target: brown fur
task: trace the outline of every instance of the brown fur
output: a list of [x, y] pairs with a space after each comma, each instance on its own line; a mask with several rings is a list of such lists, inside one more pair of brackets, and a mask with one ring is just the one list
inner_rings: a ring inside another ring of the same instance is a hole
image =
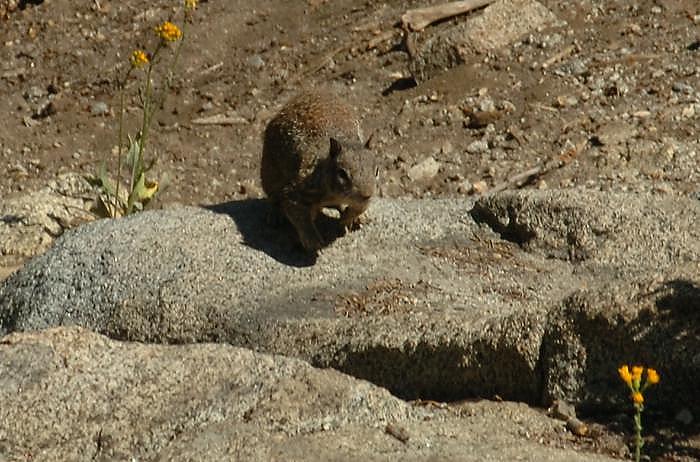
[[323, 247], [323, 241], [314, 223], [319, 211], [326, 206], [341, 209], [341, 223], [349, 229], [359, 225], [359, 217], [366, 209], [375, 190], [376, 180], [376, 163], [370, 152], [364, 147], [360, 125], [354, 110], [329, 91], [304, 92], [292, 100], [268, 123], [264, 136], [261, 169], [261, 177], [263, 189], [269, 198], [293, 224], [305, 249], [315, 251]]

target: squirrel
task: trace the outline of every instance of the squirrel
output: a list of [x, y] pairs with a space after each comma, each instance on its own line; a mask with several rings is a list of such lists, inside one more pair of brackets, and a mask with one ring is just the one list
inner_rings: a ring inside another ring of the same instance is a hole
[[340, 213], [340, 222], [347, 231], [357, 229], [361, 221], [360, 217], [367, 208], [376, 188], [378, 173], [376, 161], [363, 139], [360, 123], [354, 110], [341, 99], [326, 89], [301, 93], [286, 104], [268, 124], [264, 133], [261, 172], [262, 187], [272, 205], [280, 210], [296, 230], [301, 244], [307, 251], [316, 252], [326, 245], [315, 224], [316, 218], [323, 208], [336, 208]]

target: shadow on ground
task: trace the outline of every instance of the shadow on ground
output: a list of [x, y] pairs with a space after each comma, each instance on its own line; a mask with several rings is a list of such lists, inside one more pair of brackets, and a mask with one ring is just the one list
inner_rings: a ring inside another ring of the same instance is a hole
[[[268, 202], [262, 199], [248, 199], [244, 200], [211, 205], [204, 205], [203, 207], [216, 213], [227, 215], [234, 221], [242, 237], [245, 245], [265, 253], [279, 262], [289, 266], [300, 267], [314, 266], [318, 255], [306, 252], [302, 249], [297, 239], [295, 230], [287, 220], [281, 220], [280, 224], [270, 224], [270, 217], [280, 213], [272, 209]], [[321, 215], [316, 224], [328, 246], [343, 234], [338, 221], [325, 215]]]

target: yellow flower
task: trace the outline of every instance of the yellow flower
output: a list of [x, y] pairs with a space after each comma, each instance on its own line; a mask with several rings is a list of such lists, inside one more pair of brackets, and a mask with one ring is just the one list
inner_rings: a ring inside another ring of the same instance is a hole
[[633, 366], [632, 369], [632, 379], [634, 386], [638, 389], [640, 385], [642, 375], [644, 368], [641, 366]]
[[184, 0], [184, 5], [186, 9], [192, 10], [196, 9], [197, 5], [197, 0]]
[[167, 21], [162, 24], [156, 27], [155, 30], [156, 34], [164, 41], [171, 42], [179, 40], [182, 36], [182, 31], [174, 23]]
[[629, 385], [631, 385], [632, 379], [632, 377], [630, 373], [629, 368], [627, 365], [622, 365], [618, 370], [619, 375], [622, 380]]
[[140, 50], [134, 50], [131, 55], [130, 60], [131, 65], [135, 68], [140, 68], [149, 63], [149, 60], [147, 55], [144, 51]]
[[649, 385], [653, 385], [657, 384], [660, 380], [660, 376], [656, 370], [652, 368], [648, 368], [647, 371], [647, 382]]
[[637, 391], [634, 391], [631, 396], [634, 403], [640, 405], [638, 404], [643, 404], [644, 400], [644, 398], [641, 392]]

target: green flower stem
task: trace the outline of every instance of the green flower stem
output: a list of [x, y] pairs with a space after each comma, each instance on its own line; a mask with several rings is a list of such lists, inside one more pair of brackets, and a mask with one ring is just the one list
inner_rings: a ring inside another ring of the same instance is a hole
[[120, 101], [118, 127], [118, 159], [117, 174], [113, 207], [112, 211], [107, 211], [114, 219], [117, 215], [117, 209], [119, 206], [119, 191], [121, 180], [123, 157], [123, 139], [124, 123], [125, 101], [125, 91], [126, 83], [133, 69], [131, 66], [127, 71], [122, 80], [118, 80], [118, 84], [120, 95]]
[[135, 191], [135, 187], [143, 173], [144, 168], [143, 155], [153, 114], [155, 113], [152, 97], [152, 80], [151, 78], [154, 65], [157, 56], [162, 47], [162, 42], [159, 41], [155, 49], [149, 62], [146, 74], [146, 82], [142, 104], [143, 108], [142, 123], [138, 138], [138, 151], [136, 157], [133, 161], [130, 184], [130, 194], [127, 203], [127, 207], [126, 214], [132, 214], [136, 198]]
[[118, 161], [116, 183], [115, 189], [114, 206], [113, 212], [111, 214], [112, 218], [116, 218], [118, 205], [120, 200], [119, 191], [121, 181], [123, 157], [123, 123], [125, 107], [125, 92], [124, 85], [121, 85], [120, 94], [120, 101], [118, 129]]
[[641, 420], [642, 406], [635, 406], [636, 411], [634, 416], [635, 444], [635, 461], [640, 462], [641, 456], [641, 450], [643, 446], [642, 433], [642, 425]]

